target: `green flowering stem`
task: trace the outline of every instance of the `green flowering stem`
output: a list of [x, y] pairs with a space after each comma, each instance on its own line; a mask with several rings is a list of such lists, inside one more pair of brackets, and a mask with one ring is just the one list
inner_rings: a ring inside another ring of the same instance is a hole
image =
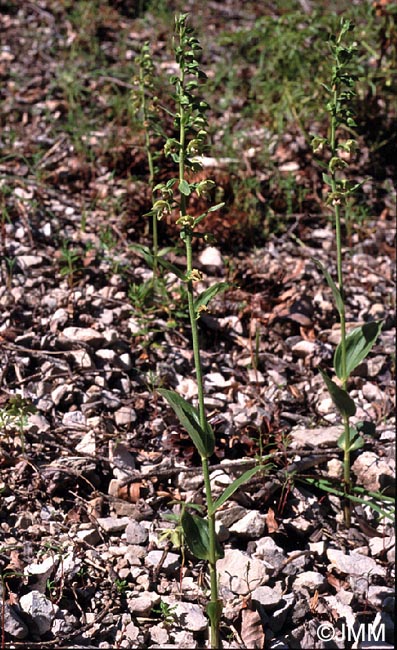
[[[354, 77], [348, 75], [347, 66], [354, 51], [353, 47], [347, 48], [341, 45], [343, 36], [354, 27], [347, 21], [342, 21], [341, 28], [335, 43], [331, 45], [334, 57], [333, 75], [331, 92], [332, 96], [329, 108], [331, 115], [329, 147], [331, 151], [331, 159], [329, 165], [331, 193], [335, 220], [335, 226], [337, 257], [337, 271], [338, 287], [341, 298], [337, 305], [339, 314], [341, 328], [340, 351], [340, 360], [342, 379], [342, 390], [347, 391], [348, 374], [347, 369], [347, 355], [345, 301], [343, 274], [341, 220], [341, 203], [346, 200], [347, 192], [343, 192], [343, 187], [337, 177], [338, 171], [347, 165], [339, 156], [337, 136], [336, 132], [338, 127], [343, 124], [349, 127], [355, 124], [349, 106], [345, 103], [355, 94], [351, 88], [354, 82]], [[344, 506], [344, 519], [347, 527], [351, 526], [351, 501], [349, 497], [351, 492], [351, 449], [350, 418], [348, 414], [343, 413], [344, 440], [343, 444], [344, 454], [344, 490], [346, 496]], [[347, 90], [343, 90], [343, 86], [347, 86]]]
[[[146, 155], [149, 169], [149, 178], [148, 180], [150, 189], [153, 195], [155, 172], [154, 160], [152, 150], [150, 126], [154, 114], [150, 110], [147, 99], [147, 92], [153, 92], [154, 65], [151, 56], [149, 43], [147, 41], [143, 46], [140, 56], [138, 60], [139, 65], [138, 90], [135, 94], [142, 120], [144, 130], [145, 146]], [[153, 284], [158, 274], [158, 231], [157, 222], [158, 218], [156, 213], [152, 211], [152, 237], [153, 259]]]
[[[194, 301], [194, 276], [192, 246], [193, 231], [188, 219], [181, 219], [186, 216], [187, 202], [187, 195], [181, 191], [179, 210], [181, 221], [187, 224], [182, 226], [181, 236], [185, 243], [186, 255], [186, 268], [188, 304], [194, 360], [198, 392], [198, 408], [200, 425], [202, 429], [206, 429], [206, 420], [202, 369], [197, 316]], [[220, 636], [219, 632], [222, 607], [218, 595], [218, 587], [216, 567], [217, 557], [216, 545], [215, 514], [213, 507], [214, 503], [210, 481], [209, 461], [207, 456], [201, 456], [202, 468], [208, 515], [209, 552], [210, 592], [210, 602], [207, 610], [210, 620], [210, 643], [212, 649], [220, 648]], [[186, 125], [191, 121], [192, 109], [188, 104], [186, 109], [184, 52], [182, 52], [187, 34], [186, 25], [186, 14], [176, 21], [180, 47], [180, 72], [177, 87], [178, 118], [179, 124], [179, 188], [186, 187], [186, 161], [188, 154], [186, 140]]]

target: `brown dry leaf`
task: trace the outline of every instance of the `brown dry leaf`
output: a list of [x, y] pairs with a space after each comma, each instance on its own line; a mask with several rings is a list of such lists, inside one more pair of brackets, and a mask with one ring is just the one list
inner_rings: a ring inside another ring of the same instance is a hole
[[315, 331], [312, 327], [308, 328], [301, 326], [300, 329], [300, 334], [304, 340], [312, 342], [317, 340], [317, 336]]
[[310, 599], [309, 604], [310, 611], [313, 615], [316, 612], [318, 604], [319, 598], [319, 594], [317, 590], [316, 590], [313, 597]]
[[331, 586], [335, 588], [338, 593], [341, 589], [346, 589], [349, 587], [349, 583], [345, 581], [338, 578], [332, 574], [331, 573], [327, 575], [327, 581]]
[[270, 507], [266, 516], [266, 523], [269, 535], [270, 534], [275, 532], [278, 530], [279, 526], [276, 520], [274, 510]]
[[246, 648], [255, 649], [260, 649], [264, 648], [265, 638], [260, 616], [259, 616], [258, 612], [248, 609], [242, 609], [241, 636]]

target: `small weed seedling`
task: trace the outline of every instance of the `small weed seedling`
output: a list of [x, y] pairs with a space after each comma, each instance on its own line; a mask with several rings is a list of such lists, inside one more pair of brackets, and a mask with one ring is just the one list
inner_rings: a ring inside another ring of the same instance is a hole
[[175, 605], [171, 605], [162, 600], [161, 600], [158, 606], [154, 607], [152, 610], [153, 613], [159, 615], [163, 622], [166, 627], [171, 626], [175, 621], [175, 613], [176, 607]]
[[359, 188], [360, 184], [351, 183], [343, 176], [348, 164], [345, 158], [356, 150], [357, 144], [353, 139], [342, 140], [341, 132], [348, 132], [356, 126], [351, 108], [356, 77], [351, 71], [351, 64], [356, 52], [355, 44], [346, 45], [344, 41], [348, 33], [352, 31], [353, 26], [349, 20], [342, 19], [339, 33], [336, 37], [331, 35], [330, 46], [333, 62], [331, 82], [329, 86], [324, 86], [330, 98], [326, 106], [330, 116], [329, 138], [314, 137], [312, 145], [315, 152], [327, 146], [330, 152], [327, 172], [323, 173], [323, 180], [329, 187], [327, 202], [332, 208], [335, 226], [337, 266], [337, 285], [333, 280], [329, 272], [318, 260], [313, 260], [323, 273], [331, 289], [339, 315], [341, 330], [341, 339], [335, 351], [333, 362], [335, 373], [341, 385], [335, 382], [324, 372], [320, 371], [334, 403], [342, 417], [344, 430], [338, 442], [344, 453], [344, 518], [346, 526], [350, 527], [352, 490], [350, 464], [350, 453], [364, 445], [359, 426], [353, 427], [350, 423], [350, 418], [356, 414], [356, 405], [348, 393], [348, 381], [352, 372], [367, 356], [380, 333], [383, 321], [369, 322], [347, 333], [346, 328], [345, 301], [342, 254], [341, 213], [351, 195]]
[[75, 277], [80, 268], [78, 263], [81, 259], [79, 252], [69, 246], [69, 242], [64, 241], [61, 248], [60, 257], [60, 274], [68, 279], [69, 288], [72, 290], [74, 285]]
[[9, 399], [6, 405], [0, 411], [0, 433], [4, 433], [6, 436], [10, 436], [11, 431], [16, 430], [21, 444], [23, 454], [25, 454], [25, 440], [24, 429], [27, 424], [28, 416], [36, 412], [36, 407], [18, 394]]
[[202, 155], [207, 139], [207, 103], [200, 98], [199, 91], [200, 84], [206, 77], [199, 65], [200, 46], [187, 22], [187, 14], [181, 14], [175, 21], [174, 53], [180, 74], [170, 77], [175, 89], [174, 99], [175, 103], [174, 125], [178, 135], [166, 141], [165, 152], [178, 167], [178, 176], [156, 186], [154, 190], [160, 194], [160, 198], [154, 202], [151, 213], [159, 219], [177, 208], [179, 212], [177, 223], [180, 227], [180, 236], [185, 246], [187, 265], [185, 274], [159, 256], [159, 263], [168, 270], [172, 270], [186, 286], [198, 396], [198, 408], [194, 407], [177, 393], [167, 389], [158, 389], [159, 393], [166, 399], [191, 438], [201, 458], [206, 501], [207, 517], [191, 514], [186, 507], [180, 519], [186, 544], [196, 558], [208, 561], [210, 576], [210, 601], [206, 607], [210, 622], [210, 648], [220, 648], [219, 628], [223, 602], [219, 599], [216, 563], [224, 555], [215, 531], [215, 513], [233, 494], [238, 488], [258, 471], [264, 468], [262, 464], [250, 469], [228, 486], [221, 496], [215, 501], [212, 494], [209, 461], [215, 449], [215, 434], [205, 414], [203, 382], [199, 339], [198, 322], [201, 313], [214, 296], [228, 287], [225, 282], [216, 283], [195, 297], [194, 284], [201, 280], [201, 273], [193, 267], [192, 239], [199, 236], [206, 241], [212, 241], [211, 233], [197, 233], [197, 226], [209, 213], [220, 209], [224, 204], [214, 205], [196, 218], [187, 214], [189, 197], [193, 194], [206, 197], [215, 184], [210, 180], [190, 181], [191, 174], [202, 169], [198, 156]]

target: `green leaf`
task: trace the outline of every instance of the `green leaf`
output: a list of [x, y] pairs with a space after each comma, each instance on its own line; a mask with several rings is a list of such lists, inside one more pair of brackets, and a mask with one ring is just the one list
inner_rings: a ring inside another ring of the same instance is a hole
[[167, 401], [173, 409], [179, 420], [190, 436], [197, 450], [202, 458], [208, 458], [213, 454], [215, 443], [215, 437], [211, 425], [206, 421], [204, 429], [201, 425], [198, 410], [189, 403], [177, 393], [173, 391], [165, 389], [158, 389], [158, 391]]
[[186, 277], [183, 271], [181, 271], [178, 267], [166, 260], [161, 257], [158, 257], [158, 262], [162, 267], [171, 272], [174, 273], [177, 277], [183, 281], [186, 281]]
[[186, 196], [189, 196], [191, 193], [191, 189], [190, 184], [184, 179], [180, 181], [179, 186], [179, 191]]
[[381, 331], [383, 325], [383, 321], [372, 321], [352, 330], [346, 337], [346, 377], [343, 376], [342, 363], [342, 347], [340, 342], [335, 350], [334, 359], [334, 366], [336, 374], [340, 380], [344, 380], [348, 378], [353, 370], [365, 359], [375, 343]]
[[332, 184], [332, 179], [328, 174], [324, 173], [323, 172], [322, 177], [323, 181], [327, 184], [331, 186]]
[[386, 502], [394, 503], [394, 499], [388, 499], [381, 493], [373, 493], [357, 487], [353, 487], [352, 492], [365, 495], [370, 498], [362, 498], [350, 493], [346, 493], [339, 489], [335, 488], [331, 482], [327, 479], [321, 479], [306, 477], [302, 480], [307, 483], [315, 486], [327, 492], [338, 496], [342, 498], [346, 498], [353, 502], [368, 506], [373, 510], [379, 513], [383, 517], [385, 517], [394, 521], [394, 507], [389, 511], [382, 509], [374, 500]]
[[198, 225], [210, 212], [213, 212], [221, 208], [225, 205], [224, 201], [223, 203], [218, 204], [210, 208], [205, 212], [196, 217], [194, 221], [194, 227]]
[[366, 443], [355, 427], [350, 427], [350, 436], [348, 450], [346, 448], [345, 432], [343, 432], [338, 439], [337, 444], [339, 448], [345, 451], [349, 451], [354, 451], [360, 448]]
[[213, 212], [218, 210], [222, 208], [225, 204], [224, 202], [217, 204], [214, 206], [210, 207], [207, 211], [207, 213]]
[[205, 307], [213, 297], [219, 293], [226, 290], [231, 286], [226, 282], [220, 282], [214, 284], [201, 293], [197, 298], [194, 303], [194, 308], [197, 316], [199, 314], [200, 308]]
[[341, 388], [333, 381], [327, 376], [327, 374], [320, 370], [323, 379], [327, 386], [328, 390], [335, 405], [341, 414], [349, 417], [354, 415], [356, 411], [356, 407], [353, 401], [350, 397], [346, 391]]
[[[263, 465], [258, 465], [248, 470], [241, 475], [236, 479], [226, 488], [221, 496], [213, 503], [213, 507], [208, 510], [209, 516], [213, 514], [233, 495], [235, 491], [245, 483], [251, 479], [256, 473], [264, 469]], [[269, 455], [263, 458], [264, 460], [271, 457]]]
[[151, 252], [147, 246], [143, 246], [139, 244], [133, 244], [129, 246], [130, 249], [142, 256], [147, 265], [151, 268], [153, 268], [154, 258]]
[[[208, 519], [205, 519], [196, 515], [191, 515], [189, 512], [185, 511], [181, 518], [181, 522], [187, 546], [196, 558], [204, 560], [210, 560], [210, 545], [209, 524]], [[219, 543], [218, 539], [216, 537], [215, 550], [216, 559], [224, 558], [224, 553], [222, 548]]]
[[332, 291], [337, 308], [339, 312], [343, 311], [344, 306], [342, 297], [340, 292], [328, 271], [320, 261], [313, 257], [311, 259], [322, 272], [328, 284]]

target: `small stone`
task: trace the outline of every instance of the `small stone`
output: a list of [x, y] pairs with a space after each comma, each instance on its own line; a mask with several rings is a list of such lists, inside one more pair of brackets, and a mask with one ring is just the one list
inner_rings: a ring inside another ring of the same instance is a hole
[[[59, 559], [58, 555], [53, 556], [48, 557], [40, 563], [32, 563], [26, 566], [24, 570], [25, 575], [34, 577], [34, 589], [43, 593], [45, 592], [47, 579], [49, 578], [57, 564]], [[33, 583], [33, 580], [29, 581]]]
[[[113, 471], [114, 476], [117, 481], [122, 481], [131, 478], [135, 469], [135, 462], [134, 458], [126, 446], [121, 443], [115, 444], [111, 442], [109, 446], [109, 457]], [[119, 485], [118, 484], [117, 492], [113, 495], [117, 497]]]
[[0, 606], [4, 623], [4, 631], [14, 638], [19, 639], [24, 639], [28, 634], [28, 629], [25, 623], [21, 619], [18, 615], [16, 609], [7, 603], [3, 604], [2, 600], [0, 600]]
[[239, 505], [231, 503], [228, 507], [223, 510], [217, 510], [215, 517], [217, 522], [228, 528], [233, 524], [242, 518], [247, 512], [245, 508]]
[[211, 473], [210, 477], [211, 487], [213, 492], [217, 493], [222, 492], [226, 487], [232, 483], [232, 479], [227, 473], [220, 469], [218, 469]]
[[330, 569], [334, 567], [341, 573], [351, 576], [366, 576], [369, 581], [371, 575], [384, 576], [386, 575], [386, 569], [371, 558], [355, 552], [348, 554], [339, 550], [331, 548], [327, 550], [327, 556], [331, 564]]
[[269, 616], [269, 627], [275, 632], [279, 632], [284, 626], [288, 614], [294, 605], [295, 603], [295, 595], [291, 593], [286, 593], [282, 598], [279, 603], [280, 606], [278, 608], [271, 612], [271, 616]]
[[99, 347], [103, 343], [104, 339], [103, 335], [96, 330], [92, 328], [84, 328], [72, 326], [65, 328], [62, 332], [62, 336], [63, 338], [73, 342], [79, 342], [84, 343], [90, 345], [94, 347]]
[[100, 349], [95, 352], [95, 356], [102, 360], [102, 361], [109, 362], [114, 362], [116, 356], [116, 352], [114, 350], [110, 349]]
[[272, 609], [276, 607], [280, 604], [282, 597], [283, 590], [281, 582], [277, 582], [274, 587], [261, 586], [252, 591], [252, 599], [256, 601], [266, 609]]
[[76, 365], [84, 369], [93, 369], [94, 367], [91, 357], [86, 350], [79, 349], [81, 350], [70, 350], [68, 353], [70, 357], [72, 357]]
[[376, 378], [381, 373], [382, 369], [385, 364], [386, 357], [381, 355], [366, 359], [367, 371], [368, 377]]
[[140, 631], [138, 627], [132, 622], [131, 622], [127, 624], [127, 625], [124, 629], [124, 633], [127, 638], [132, 641], [135, 641], [138, 637]]
[[[166, 556], [164, 561], [162, 565], [162, 570], [166, 572], [172, 574], [179, 570], [180, 566], [180, 556], [174, 553], [169, 552]], [[149, 552], [146, 556], [145, 561], [145, 565], [148, 567], [157, 567], [162, 559], [163, 555], [163, 551], [159, 550], [154, 550]]]
[[77, 531], [76, 536], [78, 539], [90, 545], [91, 546], [95, 546], [101, 542], [101, 538], [98, 532], [95, 528], [90, 528], [86, 529], [81, 529]]
[[371, 552], [371, 556], [375, 557], [387, 552], [395, 546], [395, 537], [374, 537], [369, 540], [369, 545]]
[[86, 425], [86, 419], [84, 415], [79, 409], [75, 411], [71, 411], [64, 414], [62, 420], [62, 425], [69, 427], [81, 427]]
[[200, 632], [206, 630], [208, 626], [208, 621], [199, 605], [188, 602], [177, 602], [172, 608], [176, 623], [177, 623], [182, 627], [192, 632]]
[[343, 462], [338, 459], [335, 458], [328, 461], [327, 466], [327, 476], [331, 477], [332, 478], [342, 478], [344, 469], [343, 466]]
[[94, 456], [96, 452], [96, 437], [94, 431], [89, 431], [82, 437], [81, 441], [77, 444], [75, 448], [77, 452]]
[[134, 545], [145, 544], [148, 538], [148, 530], [140, 524], [134, 520], [130, 520], [125, 531], [126, 539], [127, 543]]
[[162, 647], [164, 643], [165, 645], [169, 639], [169, 634], [163, 624], [154, 625], [150, 629], [150, 636], [152, 642], [157, 644]]
[[261, 372], [257, 370], [253, 369], [248, 369], [247, 373], [248, 375], [248, 380], [250, 384], [256, 384], [262, 386], [266, 383], [265, 378]]
[[304, 358], [308, 356], [312, 356], [316, 350], [316, 343], [311, 341], [301, 340], [296, 343], [291, 347], [291, 351], [298, 357]]
[[272, 571], [278, 571], [284, 563], [286, 559], [283, 549], [277, 545], [272, 537], [263, 537], [257, 541], [254, 557], [262, 559], [265, 562], [266, 566], [272, 569]]
[[62, 308], [58, 308], [52, 315], [49, 320], [49, 325], [50, 331], [54, 333], [58, 330], [59, 326], [64, 326], [67, 322], [69, 318], [69, 314], [66, 309]]
[[332, 595], [330, 596], [324, 596], [323, 599], [327, 603], [329, 612], [332, 609], [338, 613], [339, 617], [343, 617], [345, 619], [347, 626], [351, 627], [352, 629], [355, 624], [356, 619], [351, 606], [343, 603], [337, 596]]
[[126, 551], [125, 556], [130, 565], [141, 566], [140, 558], [141, 560], [146, 554], [146, 549], [138, 545], [133, 544], [128, 546]]
[[117, 426], [129, 426], [137, 420], [137, 415], [134, 409], [130, 408], [132, 407], [123, 406], [114, 413], [115, 422]]
[[128, 353], [124, 353], [120, 355], [119, 356], [117, 360], [121, 368], [128, 371], [132, 369], [132, 362], [131, 355]]
[[186, 399], [189, 400], [197, 396], [198, 390], [196, 381], [188, 377], [185, 377], [180, 380], [176, 391]]
[[233, 524], [230, 528], [230, 532], [239, 535], [251, 538], [258, 538], [263, 534], [266, 524], [266, 517], [255, 510], [251, 510], [244, 517]]
[[176, 631], [173, 635], [174, 637], [174, 643], [173, 647], [180, 648], [186, 648], [193, 649], [197, 648], [197, 643], [194, 639], [193, 633], [186, 630]]
[[352, 470], [358, 478], [359, 484], [364, 486], [369, 491], [379, 491], [387, 484], [395, 480], [394, 473], [390, 460], [388, 461], [384, 460], [372, 451], [363, 451], [356, 459], [352, 466]]
[[339, 426], [328, 426], [330, 427], [312, 428], [313, 429], [300, 427], [291, 430], [290, 434], [291, 440], [291, 449], [301, 448], [306, 446], [317, 447], [330, 447], [335, 446], [342, 432], [342, 428]]
[[370, 585], [368, 589], [368, 600], [374, 607], [378, 607], [384, 611], [394, 611], [394, 602], [395, 590], [391, 588], [377, 585]]
[[37, 626], [39, 634], [42, 635], [49, 631], [51, 628], [52, 623], [59, 609], [59, 607], [48, 599], [45, 595], [33, 589], [32, 591], [24, 595], [20, 599], [20, 605], [21, 609], [30, 615]]
[[129, 517], [101, 517], [97, 518], [97, 522], [100, 527], [108, 534], [117, 533], [121, 532], [125, 530], [130, 521]]
[[160, 603], [161, 597], [160, 595], [154, 592], [143, 592], [142, 594], [136, 597], [128, 599], [128, 605], [130, 612], [140, 616], [148, 615], [153, 608]]
[[210, 246], [202, 251], [199, 256], [199, 260], [202, 265], [206, 267], [210, 267], [221, 268], [223, 265], [222, 257], [220, 251], [216, 247]]
[[319, 541], [321, 542], [309, 542], [309, 548], [311, 552], [316, 554], [320, 557], [324, 554], [325, 550], [325, 545], [324, 541]]
[[265, 564], [261, 561], [248, 555], [237, 549], [226, 549], [224, 558], [218, 560], [217, 569], [219, 576], [219, 585], [238, 595], [245, 595], [249, 593], [254, 589], [264, 584], [268, 581], [269, 577]]
[[101, 321], [105, 326], [107, 325], [111, 325], [113, 321], [114, 315], [114, 313], [112, 309], [103, 309], [101, 316]]
[[217, 372], [209, 373], [205, 376], [205, 384], [210, 388], [214, 386], [219, 389], [228, 387], [231, 385], [231, 381], [226, 379], [221, 373]]
[[16, 257], [19, 268], [23, 271], [25, 271], [31, 268], [36, 267], [41, 265], [43, 261], [43, 257], [34, 255], [20, 255]]
[[315, 571], [305, 571], [296, 577], [293, 584], [293, 588], [299, 590], [305, 588], [312, 592], [316, 590], [320, 591], [324, 588], [326, 584], [326, 580], [324, 576], [319, 573]]

